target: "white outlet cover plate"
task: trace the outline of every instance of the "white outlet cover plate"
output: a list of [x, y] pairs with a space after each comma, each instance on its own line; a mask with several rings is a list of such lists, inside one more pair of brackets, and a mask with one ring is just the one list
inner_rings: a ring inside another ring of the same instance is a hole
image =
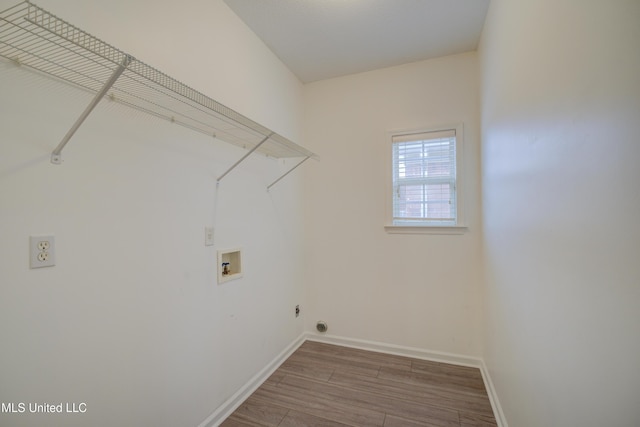
[[30, 255], [30, 268], [37, 268], [55, 266], [55, 237], [51, 235], [44, 236], [29, 236], [30, 245], [29, 243]]
[[213, 246], [214, 244], [214, 228], [212, 227], [205, 227], [205, 246]]

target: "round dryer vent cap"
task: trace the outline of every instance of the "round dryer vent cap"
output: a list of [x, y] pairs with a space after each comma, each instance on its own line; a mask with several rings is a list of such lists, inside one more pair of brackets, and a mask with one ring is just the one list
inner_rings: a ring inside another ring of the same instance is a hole
[[323, 321], [318, 321], [316, 327], [318, 331], [323, 333], [327, 331], [328, 327], [327, 323]]

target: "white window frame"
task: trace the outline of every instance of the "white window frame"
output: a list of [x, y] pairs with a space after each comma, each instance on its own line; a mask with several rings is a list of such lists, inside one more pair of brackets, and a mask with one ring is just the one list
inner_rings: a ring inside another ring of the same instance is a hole
[[[464, 193], [464, 139], [463, 124], [460, 123], [452, 125], [427, 127], [409, 130], [391, 131], [387, 132], [388, 153], [387, 162], [386, 220], [385, 231], [389, 233], [400, 234], [462, 234], [467, 230], [467, 226], [465, 222]], [[393, 206], [394, 202], [393, 191], [393, 141], [394, 137], [414, 134], [418, 134], [434, 132], [443, 132], [446, 131], [455, 131], [456, 139], [456, 196], [457, 212], [455, 224], [419, 223], [406, 224], [394, 223], [393, 216]]]

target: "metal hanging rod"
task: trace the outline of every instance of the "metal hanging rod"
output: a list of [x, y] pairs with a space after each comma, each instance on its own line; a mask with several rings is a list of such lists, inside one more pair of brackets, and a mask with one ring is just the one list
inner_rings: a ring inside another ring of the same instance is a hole
[[52, 162], [60, 163], [62, 150], [81, 124], [105, 95], [117, 102], [246, 149], [276, 158], [315, 157], [314, 153], [225, 106], [186, 85], [72, 25], [27, 0], [0, 12], [0, 56], [94, 93], [94, 99], [52, 153]]

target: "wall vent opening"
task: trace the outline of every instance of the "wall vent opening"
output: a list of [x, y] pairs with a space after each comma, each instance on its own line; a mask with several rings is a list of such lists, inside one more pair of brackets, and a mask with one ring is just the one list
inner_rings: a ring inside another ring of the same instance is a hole
[[327, 331], [328, 327], [327, 323], [323, 321], [318, 321], [316, 327], [319, 332], [323, 333]]

